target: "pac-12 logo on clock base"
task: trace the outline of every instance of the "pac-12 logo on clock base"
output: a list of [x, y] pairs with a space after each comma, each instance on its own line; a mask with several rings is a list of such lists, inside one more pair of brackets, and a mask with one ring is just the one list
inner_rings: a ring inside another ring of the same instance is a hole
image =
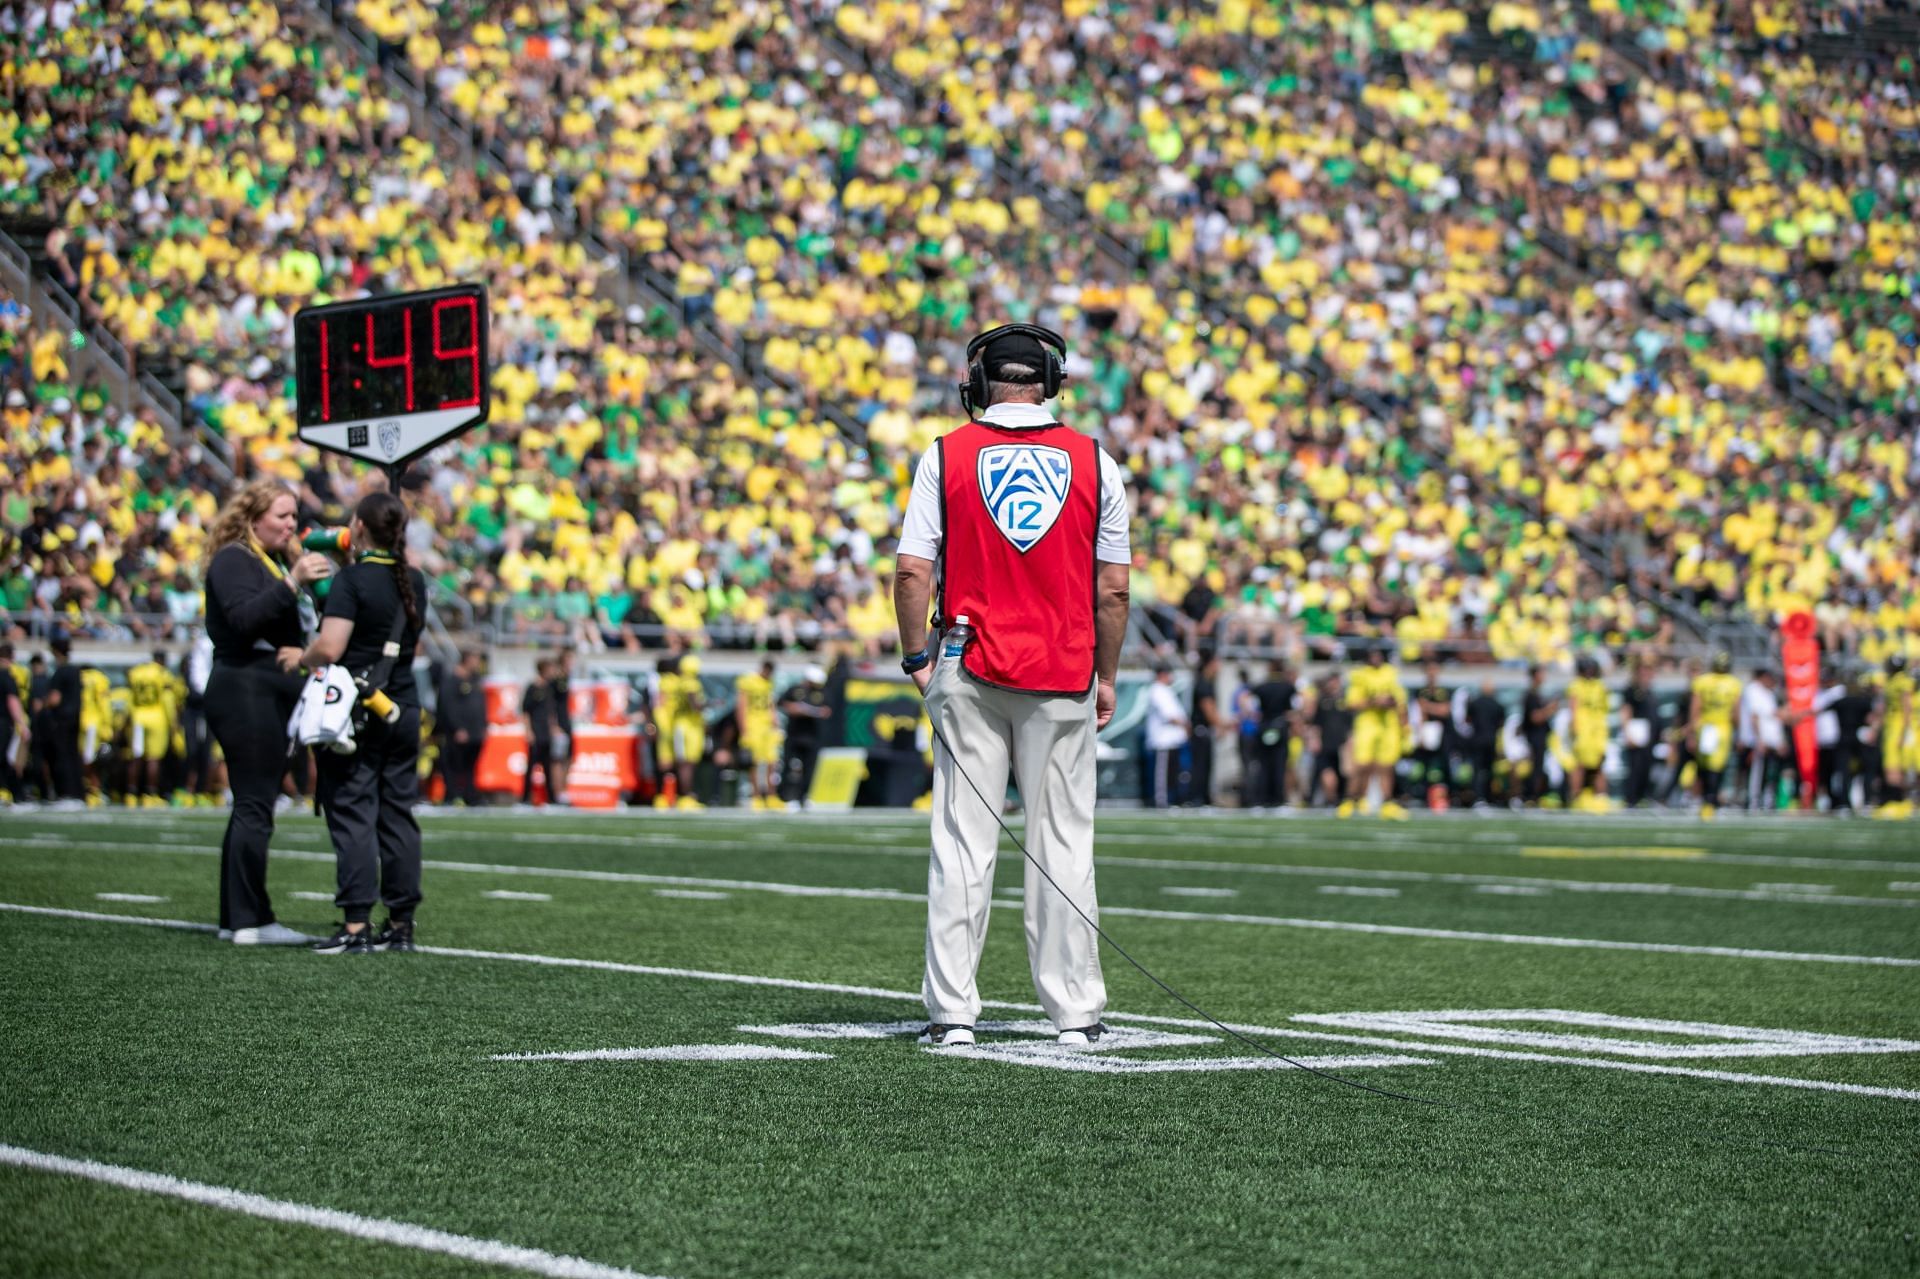
[[1048, 445], [1003, 444], [984, 447], [978, 454], [978, 482], [991, 519], [1018, 551], [1025, 553], [1051, 529], [1061, 513], [1072, 479], [1072, 457], [1066, 450]]

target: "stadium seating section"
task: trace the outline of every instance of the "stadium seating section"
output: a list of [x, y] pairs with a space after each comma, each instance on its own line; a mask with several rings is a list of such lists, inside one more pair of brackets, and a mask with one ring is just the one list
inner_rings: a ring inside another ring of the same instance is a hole
[[[1522, 661], [1673, 637], [1667, 607], [1760, 622], [1811, 607], [1829, 645], [1874, 662], [1902, 644], [1920, 658], [1920, 506], [1914, 501], [1920, 125], [1911, 10], [1870, 4], [1715, 6], [1618, 0], [1379, 5], [910, 3], [353, 0], [340, 9], [375, 35], [390, 70], [362, 62], [301, 4], [30, 6], [0, 177], [0, 219], [25, 229], [95, 318], [181, 387], [195, 426], [225, 438], [242, 473], [286, 475], [325, 509], [369, 483], [292, 441], [287, 352], [292, 311], [323, 298], [484, 278], [495, 313], [494, 421], [430, 468], [415, 540], [455, 623], [595, 646], [653, 639], [791, 645], [843, 634], [875, 654], [890, 646], [889, 543], [918, 452], [959, 418], [952, 387], [968, 335], [1007, 318], [1057, 323], [1075, 350], [1062, 418], [1100, 432], [1135, 487], [1136, 604], [1170, 644], [1207, 617], [1221, 639], [1300, 652], [1370, 635]], [[4, 463], [10, 476], [0, 605], [53, 600], [96, 628], [190, 585], [215, 482], [181, 450], [134, 437], [56, 367], [59, 342], [10, 316]], [[479, 142], [474, 162], [441, 146], [387, 80], [402, 66]], [[585, 230], [668, 284], [669, 305], [615, 303]], [[108, 462], [76, 483], [46, 444], [64, 432]], [[709, 329], [770, 379], [713, 360], [694, 335]]]

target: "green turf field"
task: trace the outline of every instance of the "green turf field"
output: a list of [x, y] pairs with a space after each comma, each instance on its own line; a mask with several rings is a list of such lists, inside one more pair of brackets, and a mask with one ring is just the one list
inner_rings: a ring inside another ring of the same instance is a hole
[[[668, 1276], [1078, 1276], [1411, 1274], [1886, 1275], [1920, 1273], [1920, 826], [1863, 822], [1691, 823], [1561, 816], [1374, 823], [1282, 818], [1102, 816], [1100, 893], [1110, 931], [1171, 983], [1267, 1045], [1371, 1086], [1449, 1102], [1437, 1108], [1366, 1093], [1277, 1064], [1201, 1023], [1108, 953], [1114, 1048], [1076, 1055], [1038, 1038], [1019, 925], [1019, 855], [1007, 850], [981, 984], [1004, 1028], [967, 1057], [917, 1048], [925, 820], [683, 815], [428, 817], [424, 954], [347, 959], [220, 945], [207, 930], [214, 917], [219, 814], [0, 815], [0, 1275], [404, 1275], [534, 1272]], [[332, 862], [317, 821], [284, 819], [271, 881], [283, 920], [313, 932], [331, 923]], [[138, 1178], [153, 1173], [262, 1198], [200, 1203], [215, 1192]], [[541, 1054], [684, 1050], [576, 1061]]]

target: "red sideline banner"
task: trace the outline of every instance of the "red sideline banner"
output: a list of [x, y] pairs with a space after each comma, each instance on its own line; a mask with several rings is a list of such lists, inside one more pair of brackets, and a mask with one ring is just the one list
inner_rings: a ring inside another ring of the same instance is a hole
[[637, 747], [638, 733], [632, 728], [582, 724], [577, 721], [566, 781], [566, 801], [574, 807], [607, 809], [618, 807], [623, 797], [638, 787]]
[[[1811, 712], [1819, 689], [1820, 671], [1820, 653], [1814, 616], [1806, 612], [1796, 612], [1782, 622], [1782, 660], [1788, 711], [1793, 712]], [[1816, 806], [1818, 747], [1815, 716], [1807, 714], [1794, 725], [1794, 744], [1802, 785], [1802, 806], [1810, 810]]]

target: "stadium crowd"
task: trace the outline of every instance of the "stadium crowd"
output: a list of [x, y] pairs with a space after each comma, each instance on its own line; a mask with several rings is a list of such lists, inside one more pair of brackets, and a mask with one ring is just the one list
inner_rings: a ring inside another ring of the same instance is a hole
[[[1672, 622], [1633, 591], [1647, 588], [1762, 621], [1811, 604], [1830, 648], [1873, 664], [1920, 644], [1910, 380], [1913, 178], [1874, 150], [1908, 126], [1910, 62], [1839, 73], [1784, 50], [1793, 32], [1722, 30], [1699, 8], [1661, 9], [1657, 77], [1597, 43], [1571, 4], [1500, 4], [1484, 21], [1511, 53], [1491, 60], [1470, 38], [1480, 17], [1449, 6], [1068, 6], [1056, 17], [994, 4], [732, 4], [665, 12], [640, 5], [372, 0], [343, 5], [507, 159], [454, 157], [412, 134], [409, 108], [297, 7], [153, 0], [118, 12], [59, 5], [0, 16], [24, 40], [14, 145], [0, 159], [0, 212], [50, 223], [43, 248], [91, 313], [182, 386], [193, 419], [232, 445], [238, 471], [295, 480], [314, 519], [345, 508], [369, 482], [294, 445], [286, 353], [292, 311], [314, 300], [484, 276], [494, 294], [493, 422], [437, 459], [416, 497], [415, 549], [455, 616], [505, 637], [596, 647], [816, 646], [836, 634], [875, 654], [891, 641], [888, 545], [915, 453], [956, 420], [950, 389], [959, 342], [986, 318], [1041, 316], [1067, 330], [1076, 351], [1063, 419], [1100, 430], [1136, 488], [1136, 604], [1163, 656], [1225, 641], [1306, 658], [1375, 635], [1522, 664], [1667, 639]], [[145, 634], [192, 590], [212, 473], [150, 425], [85, 410], [38, 354], [9, 372], [8, 457], [38, 537], [7, 521], [6, 608], [57, 599], [80, 629]], [[616, 306], [575, 230], [590, 227], [672, 280], [673, 308]], [[1865, 402], [1843, 428], [1798, 409], [1770, 381], [1769, 356]], [[117, 460], [98, 495], [31, 460], [52, 431]], [[707, 323], [795, 385], [771, 388], [707, 357], [687, 327]], [[115, 554], [47, 558], [108, 509]], [[1071, 197], [1087, 221], [1063, 225], [1010, 173]], [[1593, 252], [1583, 274], [1542, 248], [1539, 227]], [[847, 439], [820, 415], [827, 397], [861, 420], [867, 439]], [[1113, 234], [1139, 261], [1099, 253], [1093, 227]], [[1667, 293], [1699, 315], [1685, 322], [1652, 306]]]

